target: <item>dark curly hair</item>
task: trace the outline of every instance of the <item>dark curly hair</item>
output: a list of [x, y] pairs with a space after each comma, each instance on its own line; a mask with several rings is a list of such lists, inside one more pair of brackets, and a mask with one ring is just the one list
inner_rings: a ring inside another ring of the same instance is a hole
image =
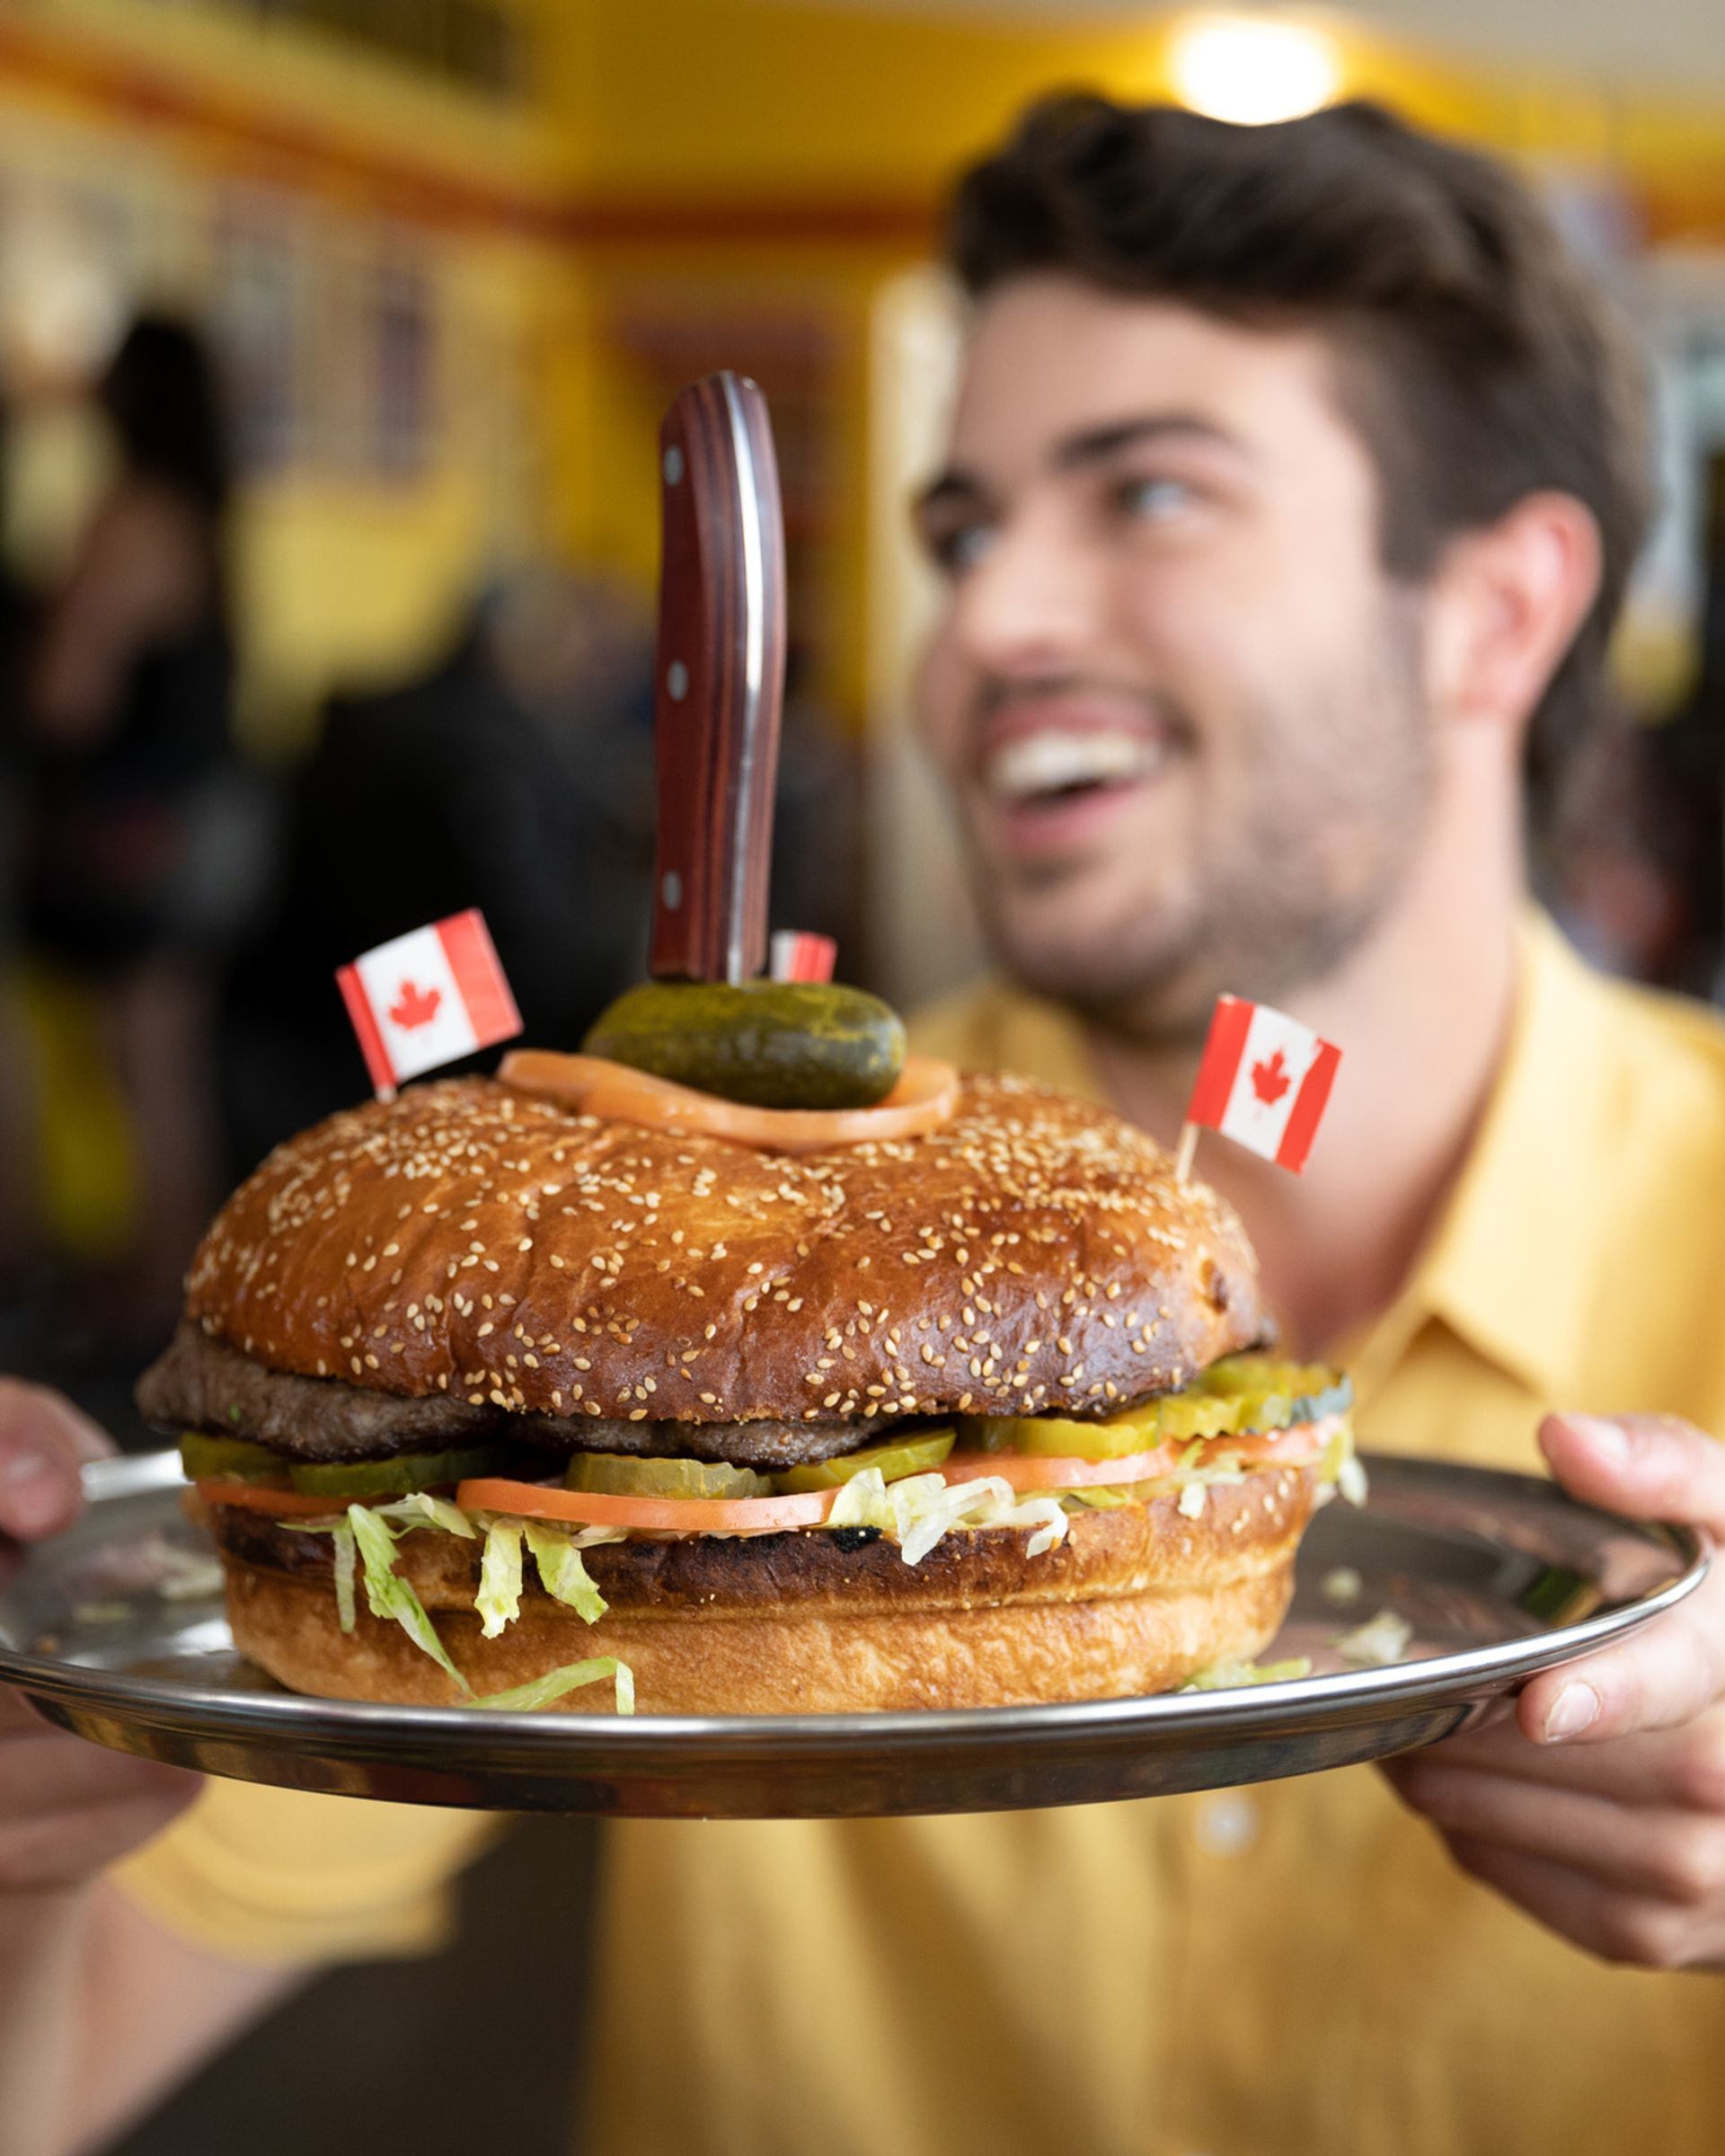
[[1116, 291], [1173, 299], [1234, 321], [1314, 326], [1334, 342], [1343, 408], [1370, 452], [1379, 478], [1382, 557], [1389, 573], [1414, 583], [1428, 577], [1454, 535], [1489, 526], [1530, 492], [1556, 489], [1581, 501], [1598, 524], [1603, 565], [1597, 596], [1535, 711], [1527, 749], [1530, 778], [1544, 791], [1606, 702], [1606, 649], [1652, 509], [1649, 400], [1644, 367], [1624, 323], [1573, 257], [1530, 190], [1499, 163], [1412, 128], [1376, 105], [1354, 102], [1281, 124], [1243, 128], [1167, 106], [1125, 108], [1097, 95], [1072, 93], [1033, 105], [1005, 146], [963, 176], [951, 204], [948, 254], [963, 286], [976, 297], [1025, 272], [1062, 270]]

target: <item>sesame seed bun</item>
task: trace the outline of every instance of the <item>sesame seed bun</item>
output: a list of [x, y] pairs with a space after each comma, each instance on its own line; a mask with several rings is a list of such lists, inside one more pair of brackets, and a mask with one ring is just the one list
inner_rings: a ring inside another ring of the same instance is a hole
[[[277, 1150], [222, 1210], [193, 1262], [183, 1334], [140, 1388], [146, 1412], [163, 1427], [230, 1430], [299, 1458], [376, 1458], [419, 1444], [516, 1435], [540, 1449], [646, 1450], [781, 1464], [868, 1445], [882, 1426], [965, 1414], [1103, 1416], [1177, 1386], [1264, 1334], [1255, 1260], [1235, 1215], [1204, 1185], [1177, 1182], [1169, 1156], [1115, 1117], [1016, 1077], [970, 1075], [951, 1121], [929, 1135], [791, 1157], [593, 1117], [482, 1079], [435, 1083], [336, 1116]], [[1281, 1619], [1317, 1471], [1269, 1464], [1204, 1490], [1195, 1516], [1162, 1493], [1103, 1511], [1072, 1506], [1064, 1540], [1031, 1557], [1027, 1529], [953, 1527], [916, 1566], [874, 1529], [632, 1538], [588, 1549], [585, 1560], [610, 1607], [593, 1626], [544, 1593], [528, 1562], [518, 1619], [486, 1641], [474, 1610], [478, 1545], [447, 1533], [403, 1533], [395, 1558], [475, 1692], [499, 1691], [597, 1654], [627, 1661], [646, 1711], [721, 1713], [978, 1705], [1113, 1695], [1172, 1686], [1214, 1660], [1254, 1654]], [[284, 1530], [268, 1514], [198, 1499], [223, 1556], [235, 1643], [286, 1685], [335, 1696], [411, 1702], [452, 1700], [450, 1682], [397, 1628], [360, 1608], [353, 1632], [339, 1628], [329, 1537]], [[572, 1711], [602, 1707], [598, 1691], [570, 1695]]]
[[482, 1079], [434, 1083], [337, 1115], [278, 1149], [223, 1208], [197, 1255], [188, 1281], [188, 1317], [265, 1368], [403, 1397], [433, 1395], [517, 1415], [718, 1423], [1055, 1411], [1097, 1414], [1184, 1383], [1223, 1354], [1255, 1344], [1263, 1328], [1255, 1260], [1236, 1216], [1202, 1184], [1176, 1182], [1168, 1154], [1113, 1116], [1015, 1077], [968, 1075], [952, 1121], [924, 1137], [792, 1158], [585, 1117]]

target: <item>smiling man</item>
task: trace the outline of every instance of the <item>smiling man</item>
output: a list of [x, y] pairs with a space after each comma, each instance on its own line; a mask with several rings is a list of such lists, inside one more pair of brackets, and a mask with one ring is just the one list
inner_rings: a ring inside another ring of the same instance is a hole
[[[928, 737], [951, 783], [1002, 976], [925, 1023], [924, 1045], [1098, 1094], [1172, 1140], [1215, 994], [1264, 995], [1346, 1047], [1324, 1135], [1300, 1179], [1208, 1140], [1202, 1165], [1241, 1205], [1290, 1335], [1356, 1371], [1367, 1443], [1558, 1474], [1585, 1498], [1724, 1530], [1725, 1362], [1725, 1029], [1713, 1016], [1597, 981], [1526, 908], [1522, 771], [1573, 746], [1602, 696], [1603, 651], [1645, 517], [1643, 393], [1622, 336], [1525, 193], [1498, 168], [1356, 108], [1261, 131], [1079, 99], [1044, 109], [960, 190], [953, 254], [976, 310], [948, 463], [918, 508], [948, 592], [922, 686]], [[1713, 2156], [1725, 2116], [1725, 1573], [1637, 1641], [1527, 1686], [1514, 1720], [1396, 1765], [1150, 1803], [984, 1817], [747, 1824], [618, 1823], [608, 1829], [589, 2062], [591, 2156]], [[50, 1733], [0, 1698], [0, 2068], [8, 2147], [62, 2156], [121, 2118], [319, 1959], [420, 1943], [436, 1924], [436, 1886], [482, 1831], [476, 1822], [222, 1784], [106, 1884], [92, 1880], [188, 1797], [175, 1779]], [[53, 1403], [0, 1386], [0, 1532], [34, 1536], [70, 1517], [86, 1433]]]
[[[1291, 1339], [1357, 1371], [1367, 1443], [1558, 1475], [1584, 1498], [1724, 1530], [1725, 1351], [1717, 1307], [1725, 1246], [1725, 1027], [1589, 976], [1525, 898], [1525, 770], [1572, 751], [1605, 702], [1604, 650], [1647, 516], [1645, 392], [1631, 345], [1526, 193], [1502, 170], [1358, 107], [1261, 131], [1078, 98], [1044, 107], [960, 190], [951, 253], [974, 305], [947, 457], [916, 508], [946, 593], [920, 684], [924, 732], [951, 791], [1000, 977], [922, 1021], [919, 1046], [1101, 1096], [1172, 1144], [1216, 994], [1268, 998], [1346, 1048], [1322, 1143], [1300, 1179], [1210, 1139], [1200, 1167], [1241, 1206]], [[611, 1966], [634, 1972], [601, 2003], [598, 2146], [998, 2151], [1614, 2156], [1637, 2143], [1702, 2156], [1725, 2120], [1724, 1578], [1637, 1644], [1527, 1686], [1511, 1723], [1397, 1765], [1159, 1803], [1004, 1818], [618, 1833], [606, 1887]], [[661, 2026], [705, 2030], [713, 2068], [699, 2099], [635, 2075]], [[649, 1992], [631, 1936], [643, 1913], [690, 1943]], [[774, 2068], [726, 2070], [717, 2041], [727, 2012], [743, 2012]]]
[[1136, 300], [1052, 271], [1020, 276], [990, 299], [970, 348], [951, 466], [920, 499], [921, 526], [954, 596], [928, 666], [923, 702], [979, 870], [975, 880], [992, 939], [1017, 980], [1131, 1038], [1200, 1033], [1221, 987], [1264, 994], [1331, 971], [1380, 917], [1408, 862], [1407, 838], [1429, 794], [1433, 746], [1419, 713], [1419, 611], [1409, 594], [1385, 588], [1377, 551], [1375, 470], [1332, 393], [1333, 353], [1316, 331], [1248, 335], [1177, 303]]

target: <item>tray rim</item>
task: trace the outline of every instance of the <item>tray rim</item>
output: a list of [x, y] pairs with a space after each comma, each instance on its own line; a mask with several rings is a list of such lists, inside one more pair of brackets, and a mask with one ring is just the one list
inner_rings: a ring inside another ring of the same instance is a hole
[[[349, 1701], [284, 1692], [234, 1692], [164, 1677], [138, 1676], [0, 1644], [0, 1680], [25, 1692], [97, 1708], [148, 1727], [255, 1737], [371, 1757], [392, 1738], [439, 1743], [473, 1733], [475, 1714], [483, 1715], [488, 1747], [550, 1766], [562, 1754], [575, 1769], [602, 1748], [621, 1773], [671, 1755], [809, 1759], [888, 1749], [899, 1757], [960, 1745], [1075, 1737], [1148, 1739], [1178, 1732], [1225, 1734], [1261, 1721], [1266, 1688], [1248, 1687], [1017, 1706], [859, 1714], [710, 1717], [553, 1713]], [[1679, 1524], [1634, 1521], [1571, 1498], [1552, 1479], [1418, 1454], [1364, 1454], [1367, 1477], [1438, 1481], [1487, 1497], [1510, 1489], [1523, 1501], [1586, 1515], [1665, 1550], [1681, 1568], [1653, 1593], [1570, 1625], [1422, 1659], [1281, 1681], [1273, 1687], [1278, 1708], [1331, 1727], [1372, 1719], [1395, 1705], [1430, 1706], [1496, 1691], [1639, 1629], [1685, 1601], [1709, 1577], [1714, 1552], [1705, 1531]], [[89, 1507], [172, 1489], [182, 1481], [176, 1450], [92, 1462], [83, 1471]]]

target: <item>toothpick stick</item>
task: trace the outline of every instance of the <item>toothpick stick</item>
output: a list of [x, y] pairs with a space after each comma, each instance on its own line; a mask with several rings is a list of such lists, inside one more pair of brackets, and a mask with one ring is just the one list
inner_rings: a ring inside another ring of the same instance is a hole
[[1184, 1184], [1190, 1180], [1200, 1127], [1199, 1124], [1190, 1120], [1183, 1123], [1177, 1151], [1175, 1165], [1175, 1175], [1177, 1182]]

